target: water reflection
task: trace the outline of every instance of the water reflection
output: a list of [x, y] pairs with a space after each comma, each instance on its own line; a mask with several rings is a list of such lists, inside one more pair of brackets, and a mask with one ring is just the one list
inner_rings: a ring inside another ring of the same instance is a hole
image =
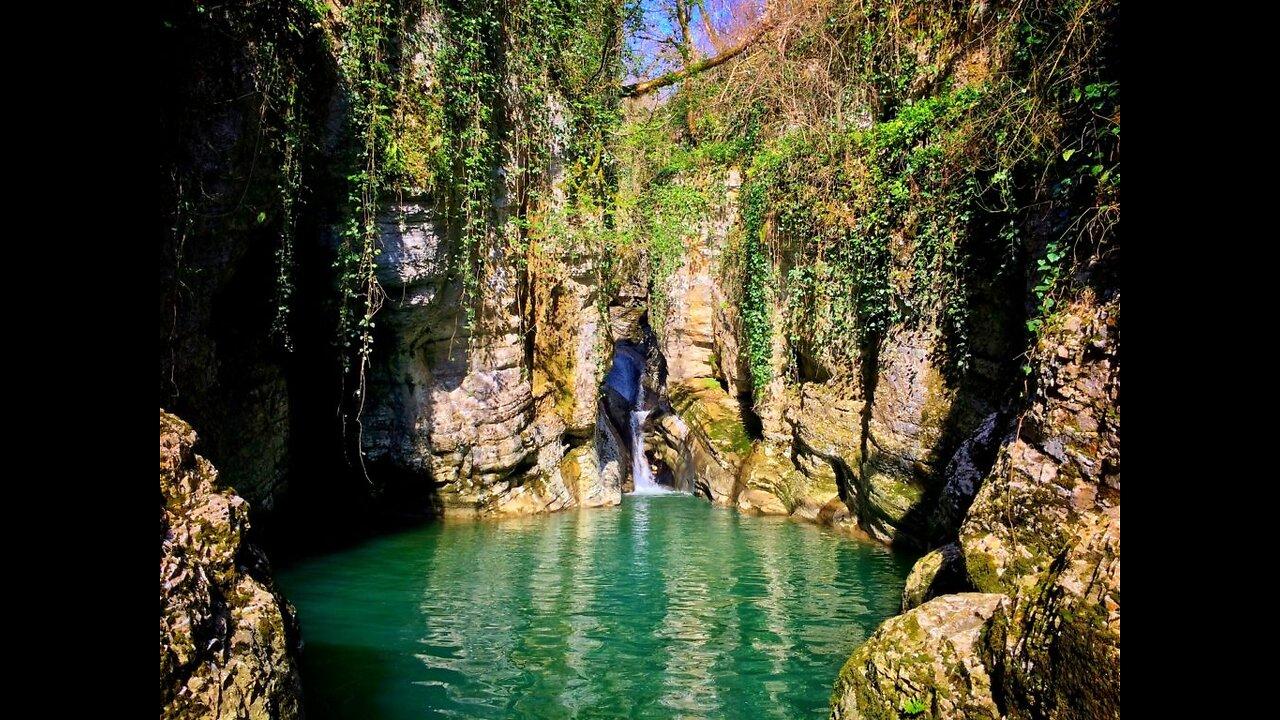
[[439, 524], [310, 561], [282, 572], [279, 581], [298, 609], [307, 645], [303, 664], [309, 714], [315, 717], [386, 718], [823, 717], [835, 673], [851, 652], [883, 618], [895, 613], [909, 559], [788, 520], [745, 517], [687, 496], [626, 497], [623, 507], [496, 522]]

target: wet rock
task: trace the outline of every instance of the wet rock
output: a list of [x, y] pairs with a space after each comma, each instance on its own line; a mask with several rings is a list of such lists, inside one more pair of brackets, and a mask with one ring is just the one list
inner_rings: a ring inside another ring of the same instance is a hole
[[805, 495], [808, 488], [807, 478], [798, 471], [787, 456], [785, 448], [765, 442], [755, 444], [750, 454], [744, 462], [741, 472], [742, 491], [738, 501], [738, 508], [760, 514], [789, 514]]
[[[592, 445], [573, 449], [566, 455], [562, 472], [566, 485], [572, 489], [578, 507], [594, 507], [618, 505], [621, 501], [620, 492], [627, 473], [625, 469], [630, 467], [629, 458], [622, 449], [617, 437], [603, 423], [598, 425]], [[575, 473], [572, 467], [575, 463], [578, 467]]]
[[692, 463], [688, 442], [690, 430], [688, 426], [677, 414], [665, 413], [651, 418], [645, 438], [646, 446], [656, 458], [672, 471], [674, 488], [692, 493], [696, 473], [689, 467]]
[[638, 343], [644, 339], [644, 319], [647, 312], [647, 289], [638, 281], [634, 279], [621, 286], [609, 309], [609, 320], [610, 340], [615, 343], [625, 340]]
[[671, 466], [679, 483], [689, 486], [718, 505], [733, 505], [741, 488], [739, 478], [743, 463], [752, 451], [752, 442], [742, 423], [739, 406], [723, 390], [714, 379], [698, 379], [668, 388], [672, 407], [687, 429], [683, 446], [676, 451], [677, 463]]

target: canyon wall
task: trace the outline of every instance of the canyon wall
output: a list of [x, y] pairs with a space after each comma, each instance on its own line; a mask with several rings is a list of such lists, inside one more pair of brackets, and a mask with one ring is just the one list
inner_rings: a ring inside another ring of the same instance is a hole
[[[977, 362], [957, 383], [938, 367], [937, 328], [890, 327], [877, 347], [875, 374], [790, 368], [780, 358], [816, 364], [774, 332], [772, 357], [777, 374], [758, 403], [740, 389], [747, 381], [732, 276], [725, 272], [723, 252], [734, 247], [738, 170], [710, 175], [711, 194], [726, 201], [687, 237], [687, 257], [666, 282], [667, 314], [655, 327], [669, 369], [662, 412], [655, 413], [648, 443], [654, 458], [673, 470], [676, 485], [745, 512], [786, 515], [932, 551], [919, 560], [906, 584], [902, 616], [889, 621], [849, 660], [836, 683], [832, 718], [1119, 717], [1119, 291], [1114, 262], [1097, 255], [1075, 269], [1072, 291], [1040, 328], [1023, 377], [1016, 373], [1010, 302], [982, 307], [992, 334], [972, 336]], [[906, 252], [894, 261], [908, 266], [912, 257]]]
[[[649, 444], [658, 460], [673, 469], [677, 485], [693, 488], [713, 502], [759, 513], [786, 514], [862, 532], [878, 540], [923, 546], [954, 534], [978, 486], [973, 474], [992, 461], [999, 436], [1009, 425], [1008, 404], [1016, 389], [1015, 362], [1021, 332], [1012, 305], [1020, 302], [1021, 291], [983, 286], [974, 312], [985, 319], [970, 340], [974, 358], [972, 370], [952, 375], [943, 367], [942, 332], [935, 324], [892, 323], [869, 357], [861, 354], [847, 367], [827, 362], [805, 344], [793, 344], [783, 330], [789, 310], [780, 299], [769, 307], [775, 319], [769, 342], [772, 379], [754, 400], [741, 322], [741, 270], [731, 265], [742, 252], [742, 227], [738, 205], [742, 169], [708, 170], [695, 179], [715, 201], [686, 236], [683, 258], [663, 284], [665, 312], [654, 325], [667, 368], [665, 412], [653, 416]], [[893, 267], [908, 271], [915, 260], [909, 242], [892, 255]]]
[[[667, 105], [638, 107], [638, 117], [617, 139], [620, 5], [604, 0], [554, 10], [532, 3], [345, 2], [188, 8], [166, 20], [161, 249], [161, 402], [202, 429], [205, 451], [258, 514], [285, 504], [320, 528], [326, 522], [297, 496], [316, 498], [344, 522], [372, 499], [414, 514], [509, 514], [617, 504], [630, 479], [626, 417], [636, 399], [602, 387], [616, 347], [633, 353], [651, 411], [644, 433], [651, 458], [676, 486], [744, 512], [789, 516], [922, 551], [896, 617], [855, 653], [838, 678], [832, 717], [1111, 717], [1119, 714], [1119, 99], [1115, 4], [843, 2], [777, 3], [790, 17], [728, 66], [686, 81]], [[191, 450], [191, 428], [162, 412], [162, 707], [178, 715], [224, 701], [238, 713], [296, 715], [290, 612], [272, 591], [262, 556], [244, 543], [248, 509]]]
[[[924, 553], [906, 583], [902, 615], [889, 621], [845, 664], [833, 693], [832, 718], [1094, 718], [1119, 716], [1119, 112], [1115, 5], [968, 3], [959, 11], [888, 1], [873, 3], [823, 3], [789, 16], [791, 23], [745, 54], [735, 69], [685, 84], [678, 112], [657, 132], [649, 115], [638, 113], [633, 132], [641, 139], [631, 186], [646, 210], [631, 221], [655, 238], [649, 249], [650, 319], [670, 373], [647, 439], [653, 460], [671, 470], [676, 485], [743, 512], [788, 515]], [[806, 109], [795, 83], [842, 88], [851, 100], [831, 117], [819, 99]], [[815, 62], [812, 47], [840, 47], [852, 35], [863, 44]], [[1040, 98], [1034, 107], [1008, 99], [1028, 94]], [[752, 84], [725, 85], [727, 78], [752, 77]]]
[[[492, 195], [484, 199], [485, 231], [476, 240], [480, 269], [470, 292], [464, 278], [458, 224], [449, 222], [448, 188], [422, 193], [385, 209], [379, 219], [377, 275], [387, 298], [380, 314], [361, 425], [361, 444], [371, 476], [432, 488], [443, 512], [450, 514], [525, 513], [619, 504], [624, 470], [615, 438], [598, 425], [600, 388], [611, 353], [610, 326], [601, 292], [602, 249], [582, 242], [576, 235], [600, 222], [598, 214], [569, 208], [570, 165], [577, 150], [569, 131], [581, 123], [564, 92], [550, 87], [533, 99], [514, 89], [530, 80], [513, 72], [503, 78], [496, 96]], [[421, 53], [412, 58], [409, 75], [427, 89], [439, 84], [441, 54]], [[428, 11], [417, 19], [419, 37], [440, 36], [443, 17]], [[504, 35], [496, 42], [508, 56], [514, 55], [516, 39]], [[528, 149], [528, 125], [544, 128]], [[545, 156], [543, 169], [533, 165], [537, 156]]]
[[390, 298], [380, 318], [386, 330], [370, 375], [363, 444], [371, 472], [393, 474], [437, 487], [445, 513], [524, 513], [620, 503], [621, 463], [614, 443], [597, 425], [597, 397], [609, 356], [608, 326], [600, 313], [596, 270], [592, 256], [545, 255], [527, 271], [516, 268], [525, 259], [500, 252], [490, 255], [479, 321], [467, 328], [459, 281], [448, 278], [442, 230], [419, 204], [395, 209], [383, 222], [382, 246], [393, 249], [380, 258], [379, 274]]
[[[1119, 292], [1100, 297], [1088, 290], [1064, 309], [1046, 330], [1037, 347], [1036, 390], [1012, 437], [1002, 447], [961, 527], [958, 551], [951, 545], [946, 558], [924, 558], [913, 571], [903, 615], [885, 624], [848, 662], [837, 681], [832, 718], [921, 716], [943, 718], [1111, 718], [1120, 716]], [[943, 568], [957, 563], [978, 592], [942, 595], [919, 604], [933, 593], [911, 589], [929, 587]]]
[[[284, 20], [270, 11], [230, 10], [218, 18], [193, 4], [173, 4], [164, 8], [160, 52], [160, 211], [159, 402], [202, 428], [202, 450], [236, 481], [237, 489], [262, 515], [288, 490], [293, 407], [288, 378], [290, 359], [274, 329], [280, 213], [275, 189], [283, 180], [272, 122], [277, 115], [259, 95], [263, 78], [253, 70], [264, 63], [260, 43], [277, 40], [275, 26]], [[299, 61], [307, 52], [302, 43], [285, 43], [281, 52], [281, 64]], [[323, 65], [313, 72], [303, 94], [328, 83]]]
[[602, 30], [618, 22], [616, 2], [582, 3], [547, 14], [539, 4], [363, 0], [309, 5], [270, 1], [249, 6], [176, 8], [166, 19], [165, 157], [161, 169], [165, 217], [161, 245], [161, 400], [199, 424], [207, 453], [223, 468], [266, 527], [309, 527], [366, 513], [529, 512], [618, 503], [623, 475], [617, 438], [599, 427], [599, 389], [613, 340], [604, 287], [605, 249], [589, 239], [603, 223], [599, 200], [606, 183], [601, 131], [617, 98], [609, 82], [616, 53], [592, 77], [565, 58], [618, 40]]

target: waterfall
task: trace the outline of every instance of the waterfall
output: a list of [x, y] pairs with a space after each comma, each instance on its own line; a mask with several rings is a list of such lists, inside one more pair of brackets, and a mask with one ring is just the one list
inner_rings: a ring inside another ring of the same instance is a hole
[[634, 488], [633, 494], [649, 494], [666, 492], [666, 489], [656, 483], [645, 454], [643, 424], [649, 413], [644, 407], [644, 391], [643, 382], [638, 382], [635, 406], [630, 415], [630, 423]]

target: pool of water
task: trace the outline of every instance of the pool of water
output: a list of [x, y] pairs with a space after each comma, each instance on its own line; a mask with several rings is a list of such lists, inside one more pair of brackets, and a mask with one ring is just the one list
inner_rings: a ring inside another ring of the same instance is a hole
[[851, 653], [884, 618], [896, 613], [911, 558], [787, 519], [744, 516], [688, 495], [624, 497], [623, 506], [501, 521], [445, 522], [368, 541], [358, 547], [301, 562], [278, 573], [278, 582], [298, 610], [305, 645], [302, 662], [306, 708], [310, 718], [769, 718], [824, 717], [836, 673]]

